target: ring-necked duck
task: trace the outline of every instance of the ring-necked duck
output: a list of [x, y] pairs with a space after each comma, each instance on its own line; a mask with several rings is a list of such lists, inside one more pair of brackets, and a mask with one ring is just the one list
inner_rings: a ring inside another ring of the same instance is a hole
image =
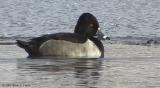
[[26, 41], [17, 40], [17, 45], [22, 48], [24, 48], [27, 53], [28, 53], [30, 57], [41, 56], [54, 56], [59, 57], [78, 58], [95, 58], [104, 57], [104, 48], [102, 43], [99, 39], [94, 37], [98, 31], [100, 32], [99, 28], [99, 24], [96, 18], [92, 14], [88, 13], [83, 13], [79, 18], [77, 23], [75, 27], [74, 33], [60, 33], [44, 35], [43, 36], [31, 39], [30, 40], [26, 42]]

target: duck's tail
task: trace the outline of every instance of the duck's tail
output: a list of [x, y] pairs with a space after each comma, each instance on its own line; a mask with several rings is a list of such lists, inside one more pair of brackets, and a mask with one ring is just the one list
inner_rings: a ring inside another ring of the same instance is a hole
[[19, 40], [15, 40], [17, 41], [16, 44], [20, 47], [24, 49], [26, 49], [24, 50], [28, 53], [29, 57], [36, 57], [41, 55], [38, 51], [38, 47], [40, 46], [36, 43], [30, 42], [32, 41], [28, 42]]
[[25, 50], [29, 55], [30, 56], [34, 56], [35, 54], [32, 48], [29, 43], [29, 42], [18, 40], [16, 40], [16, 44], [21, 48], [25, 49]]
[[16, 40], [16, 44], [20, 47], [26, 49], [30, 48], [29, 47], [29, 43], [24, 41], [18, 40]]

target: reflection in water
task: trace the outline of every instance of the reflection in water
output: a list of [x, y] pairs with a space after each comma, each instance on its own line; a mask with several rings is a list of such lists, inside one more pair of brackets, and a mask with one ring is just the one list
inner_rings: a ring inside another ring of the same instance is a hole
[[[53, 58], [55, 59], [23, 59], [17, 60], [17, 68], [21, 70], [20, 74], [24, 76], [26, 76], [24, 75], [30, 76], [34, 78], [35, 74], [37, 76], [35, 77], [41, 79], [40, 82], [43, 80], [48, 82], [57, 81], [57, 83], [61, 83], [67, 85], [68, 85], [72, 86], [74, 81], [74, 86], [92, 87], [96, 87], [96, 85], [100, 76], [99, 70], [100, 72], [101, 68], [101, 60], [96, 58], [89, 59], [85, 58], [77, 59], [59, 59]], [[33, 81], [38, 79], [31, 79], [29, 79]], [[66, 82], [67, 84], [63, 83]], [[54, 80], [55, 78], [57, 80]], [[45, 79], [43, 79], [44, 77]], [[69, 81], [71, 82], [68, 82]]]
[[77, 63], [76, 61], [75, 70], [76, 74], [75, 72], [75, 76], [78, 80], [78, 83], [77, 84], [81, 86], [89, 87], [93, 86], [91, 87], [95, 87], [97, 83], [100, 76], [99, 72], [101, 64], [101, 61], [97, 59], [84, 59], [86, 60], [83, 59], [79, 60]]
[[13, 58], [5, 59], [1, 58], [0, 61], [0, 88], [3, 88], [1, 84], [13, 84], [24, 85], [28, 85], [32, 88], [64, 88], [62, 87], [69, 88], [124, 88], [122, 87], [131, 88], [159, 88], [160, 81], [160, 62], [159, 58], [148, 58], [144, 57], [146, 58], [113, 58], [91, 59], [28, 59], [24, 58], [18, 59]]

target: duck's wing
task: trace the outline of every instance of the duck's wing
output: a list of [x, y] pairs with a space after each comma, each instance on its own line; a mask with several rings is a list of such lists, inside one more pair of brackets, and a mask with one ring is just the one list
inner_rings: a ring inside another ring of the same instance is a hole
[[28, 41], [17, 40], [17, 42], [16, 42], [18, 46], [24, 49], [25, 49], [25, 50], [29, 55], [30, 56], [32, 57], [36, 56], [40, 56], [41, 54], [39, 52], [39, 48], [41, 45], [43, 43], [48, 40], [52, 39], [57, 40], [63, 40], [72, 42], [81, 43], [85, 42], [86, 40], [86, 38], [82, 38], [84, 37], [74, 33], [55, 33], [57, 34], [52, 34], [44, 35], [40, 37], [33, 38]]
[[27, 41], [20, 40], [16, 40], [17, 47], [18, 46], [21, 48], [25, 49], [25, 50], [29, 55], [30, 57], [39, 56], [40, 56], [39, 49], [40, 45], [48, 39], [51, 37], [48, 37], [52, 35], [44, 35], [40, 37], [33, 38]]

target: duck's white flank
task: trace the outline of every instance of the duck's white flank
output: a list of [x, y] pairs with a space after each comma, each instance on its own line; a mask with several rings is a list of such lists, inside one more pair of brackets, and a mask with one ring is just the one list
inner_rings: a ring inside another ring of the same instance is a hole
[[72, 57], [77, 58], [81, 57], [90, 58], [97, 58], [101, 56], [101, 53], [99, 49], [92, 41], [88, 39], [85, 43], [74, 43], [69, 41], [59, 40], [49, 40], [45, 42], [41, 45], [39, 50], [42, 55], [47, 56], [61, 56], [63, 57], [74, 58]]

